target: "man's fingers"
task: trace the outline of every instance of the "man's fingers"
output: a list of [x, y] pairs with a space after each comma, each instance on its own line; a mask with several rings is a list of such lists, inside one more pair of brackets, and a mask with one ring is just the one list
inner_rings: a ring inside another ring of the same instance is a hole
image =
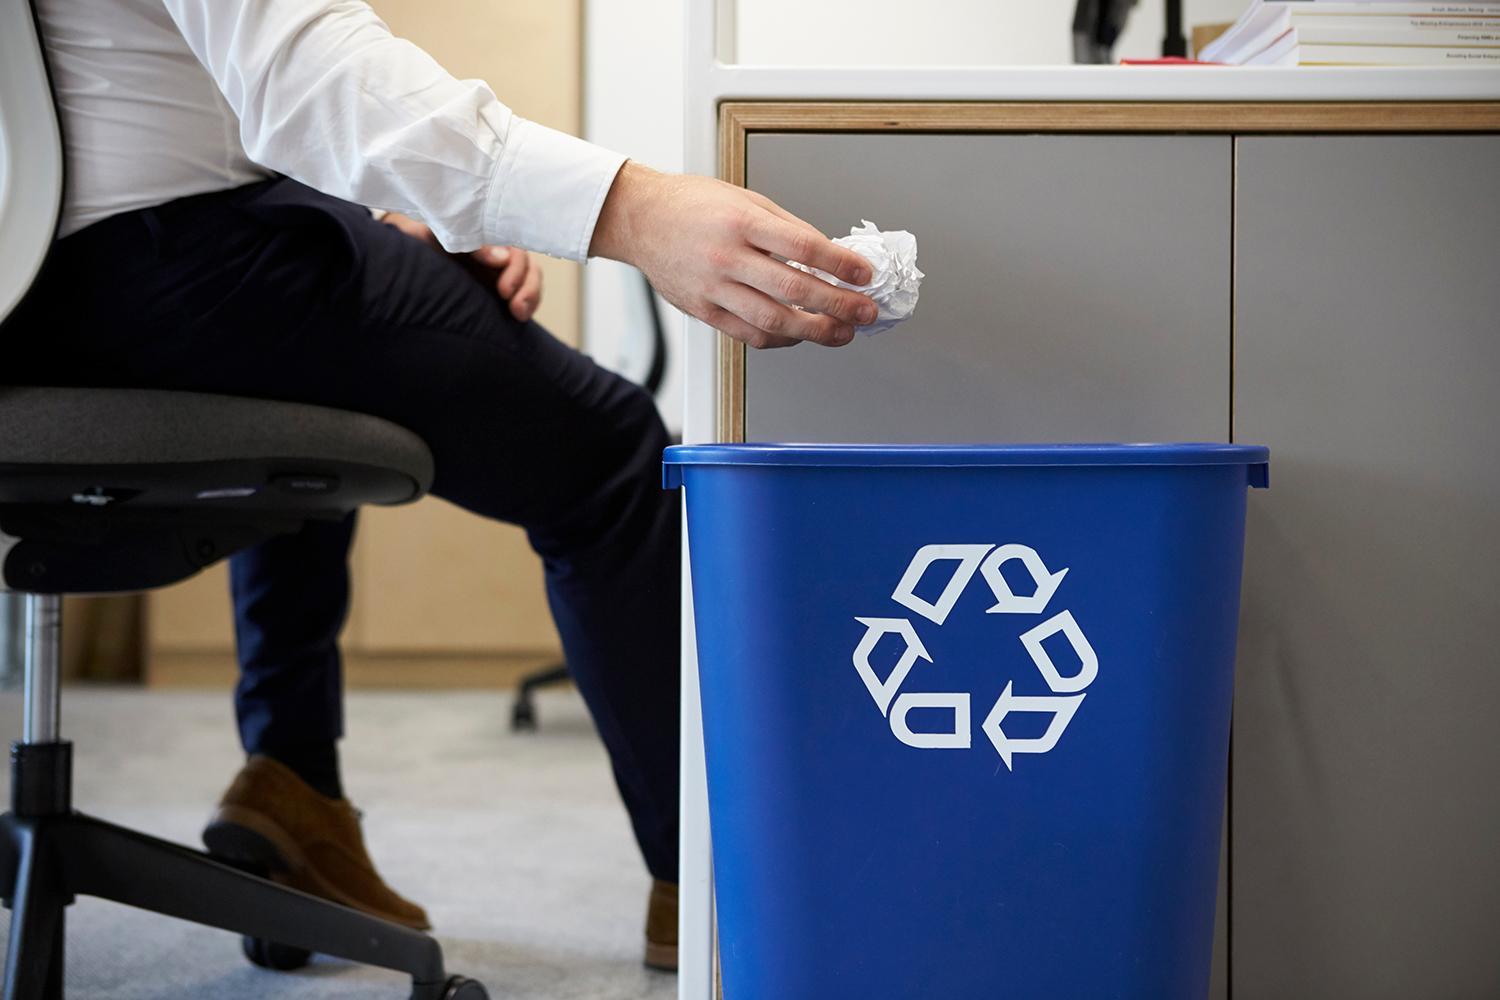
[[753, 201], [782, 219], [794, 225], [802, 228], [818, 236], [825, 235], [810, 223], [780, 206], [770, 199], [756, 192], [749, 192]]
[[823, 270], [851, 284], [865, 286], [872, 278], [869, 264], [857, 254], [838, 245], [814, 230], [810, 231], [767, 212], [757, 213], [746, 234], [751, 243], [761, 250]]
[[783, 302], [830, 316], [851, 325], [862, 325], [874, 322], [877, 317], [877, 307], [869, 298], [859, 293], [842, 289], [763, 254], [746, 254], [739, 272], [731, 276]]
[[512, 255], [511, 247], [488, 245], [474, 251], [473, 256], [480, 264], [495, 268], [499, 268], [505, 265]]
[[724, 308], [714, 306], [698, 317], [715, 329], [754, 348], [762, 349], [794, 346], [802, 342], [793, 338], [771, 336], [752, 326]]
[[[841, 346], [853, 340], [854, 332], [851, 326], [826, 315], [797, 311], [746, 285], [729, 282], [717, 296], [719, 304], [753, 327], [775, 338], [787, 338], [810, 341], [830, 346]], [[746, 341], [756, 347], [753, 341]]]
[[434, 234], [426, 225], [401, 213], [395, 212], [386, 212], [381, 221], [385, 224], [389, 225], [406, 235], [441, 250]]
[[530, 320], [535, 314], [540, 302], [542, 282], [542, 272], [540, 268], [531, 267], [518, 291], [509, 303], [512, 314], [519, 320], [523, 322]]
[[509, 300], [520, 290], [530, 268], [529, 255], [522, 251], [518, 251], [510, 254], [509, 260], [504, 267], [497, 282], [497, 289], [502, 298]]
[[770, 212], [787, 221], [805, 228], [816, 230], [812, 225], [784, 208], [769, 198], [757, 192], [747, 190], [747, 193], [753, 202]]

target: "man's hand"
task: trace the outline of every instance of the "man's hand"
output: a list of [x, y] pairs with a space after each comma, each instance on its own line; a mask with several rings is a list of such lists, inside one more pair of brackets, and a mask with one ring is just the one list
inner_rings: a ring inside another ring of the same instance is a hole
[[466, 263], [481, 283], [492, 285], [503, 300], [507, 301], [511, 312], [516, 319], [525, 322], [532, 318], [541, 301], [543, 276], [541, 269], [534, 262], [527, 251], [517, 248], [490, 245], [483, 247], [469, 255]]
[[[522, 249], [492, 245], [483, 247], [469, 254], [453, 254], [476, 279], [488, 287], [493, 287], [502, 300], [506, 301], [513, 316], [522, 323], [531, 319], [540, 303], [542, 291], [542, 270], [532, 262], [528, 253]], [[429, 227], [400, 213], [390, 212], [382, 220], [408, 235], [441, 251], [441, 246]]]
[[617, 175], [601, 211], [589, 253], [636, 265], [669, 302], [713, 327], [756, 348], [789, 346], [805, 340], [838, 347], [854, 339], [854, 326], [875, 321], [877, 308], [868, 297], [830, 284], [785, 264], [790, 259], [824, 270], [852, 284], [863, 285], [872, 280], [869, 265], [862, 257], [833, 243], [818, 230], [757, 193], [701, 177], [663, 174], [628, 161]]

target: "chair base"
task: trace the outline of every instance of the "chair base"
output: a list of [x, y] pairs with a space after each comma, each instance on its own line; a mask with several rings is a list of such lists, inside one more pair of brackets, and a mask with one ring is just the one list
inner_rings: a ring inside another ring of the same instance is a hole
[[537, 721], [534, 694], [538, 688], [566, 683], [571, 677], [566, 664], [560, 664], [540, 669], [524, 677], [518, 687], [516, 698], [512, 708], [511, 725], [512, 732], [533, 731], [537, 729]]
[[[65, 909], [79, 895], [92, 896], [255, 938], [410, 974], [412, 981], [411, 1000], [486, 1000], [480, 984], [446, 975], [440, 946], [432, 937], [271, 882], [194, 850], [73, 812], [67, 807], [68, 774], [68, 744], [18, 744], [13, 747], [13, 810], [0, 817], [0, 897], [13, 912], [3, 985], [3, 1000], [62, 1000]], [[51, 795], [37, 795], [35, 789], [52, 789]]]

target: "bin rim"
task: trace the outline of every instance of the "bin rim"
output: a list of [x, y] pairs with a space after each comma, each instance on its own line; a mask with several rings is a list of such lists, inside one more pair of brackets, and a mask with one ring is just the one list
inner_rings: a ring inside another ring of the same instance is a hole
[[693, 465], [763, 467], [936, 468], [1079, 467], [1153, 467], [1231, 465], [1247, 466], [1251, 486], [1267, 485], [1270, 450], [1265, 446], [1208, 442], [1173, 443], [880, 444], [760, 443], [718, 443], [675, 445], [664, 450], [664, 482], [668, 489], [679, 486], [679, 467]]
[[756, 443], [677, 444], [664, 450], [664, 462], [669, 465], [722, 465], [842, 467], [1101, 466], [1243, 465], [1264, 464], [1270, 460], [1268, 446], [1206, 442], [1158, 443], [888, 444]]

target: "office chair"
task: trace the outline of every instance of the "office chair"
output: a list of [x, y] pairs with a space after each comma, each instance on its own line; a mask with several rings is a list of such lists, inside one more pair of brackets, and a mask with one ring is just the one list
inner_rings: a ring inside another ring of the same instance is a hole
[[[514, 732], [533, 731], [538, 727], [534, 695], [539, 688], [566, 683], [571, 675], [566, 663], [557, 663], [538, 669], [522, 678], [512, 707], [511, 728]], [[639, 276], [647, 304], [652, 340], [647, 373], [641, 381], [642, 386], [653, 398], [657, 396], [665, 379], [667, 348], [663, 322], [655, 291], [643, 274]]]
[[[404, 504], [422, 496], [432, 479], [432, 455], [416, 435], [380, 419], [321, 407], [193, 393], [122, 389], [0, 387], [0, 589], [27, 593], [22, 739], [11, 747], [11, 809], [0, 818], [0, 896], [12, 915], [3, 982], [3, 1000], [62, 1000], [65, 909], [81, 893], [245, 935], [247, 956], [267, 966], [311, 951], [408, 973], [412, 1000], [486, 1000], [479, 983], [446, 974], [440, 945], [431, 937], [285, 887], [200, 852], [75, 813], [71, 799], [72, 745], [60, 737], [60, 594], [142, 590], [176, 582], [245, 547], [318, 519], [336, 519], [363, 504]], [[61, 203], [63, 151], [34, 19], [26, 0], [0, 0], [0, 323], [8, 317], [37, 275], [54, 236]], [[44, 334], [15, 328], [3, 327], [4, 338]]]

